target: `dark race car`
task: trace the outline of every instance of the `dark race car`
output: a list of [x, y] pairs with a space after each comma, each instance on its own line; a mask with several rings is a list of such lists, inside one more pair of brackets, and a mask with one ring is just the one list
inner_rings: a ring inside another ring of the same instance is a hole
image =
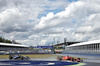
[[29, 60], [30, 59], [27, 55], [26, 57], [19, 55], [9, 55], [9, 59], [12, 60]]
[[68, 56], [58, 56], [57, 59], [58, 61], [62, 61], [67, 60], [77, 62], [83, 62], [83, 59], [70, 57]]

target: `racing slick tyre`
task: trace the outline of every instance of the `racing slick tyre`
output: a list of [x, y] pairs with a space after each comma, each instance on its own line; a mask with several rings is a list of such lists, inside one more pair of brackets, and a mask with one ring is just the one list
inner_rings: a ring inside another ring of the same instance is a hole
[[81, 61], [79, 62], [83, 62], [83, 59], [77, 58]]
[[9, 59], [12, 60], [13, 58], [13, 56], [9, 55]]
[[76, 58], [79, 59], [80, 61], [80, 58]]
[[63, 59], [61, 57], [57, 57], [57, 60], [60, 61]]
[[83, 59], [77, 58], [77, 62], [83, 62]]
[[21, 60], [24, 60], [24, 58], [25, 57], [21, 56]]
[[74, 58], [72, 58], [72, 61], [74, 61]]

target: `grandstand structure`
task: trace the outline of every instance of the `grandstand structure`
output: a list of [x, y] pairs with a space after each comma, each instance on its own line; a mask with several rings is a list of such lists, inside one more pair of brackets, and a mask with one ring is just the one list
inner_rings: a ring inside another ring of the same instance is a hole
[[6, 51], [11, 52], [24, 51], [29, 49], [29, 47], [25, 45], [17, 44], [4, 43], [0, 43], [0, 51]]
[[93, 40], [95, 41], [90, 41], [78, 43], [66, 46], [65, 49], [64, 53], [83, 53], [96, 54], [100, 54], [100, 40]]
[[56, 53], [62, 53], [64, 51], [65, 47], [65, 46], [72, 45], [76, 43], [81, 43], [79, 41], [75, 42], [76, 41], [69, 41], [65, 42], [57, 44], [51, 45], [53, 46]]

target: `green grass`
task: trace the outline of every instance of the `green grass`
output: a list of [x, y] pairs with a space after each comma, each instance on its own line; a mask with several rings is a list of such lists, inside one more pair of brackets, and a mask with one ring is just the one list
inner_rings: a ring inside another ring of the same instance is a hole
[[[48, 58], [53, 57], [57, 57], [59, 55], [47, 54], [28, 54], [24, 55], [21, 56], [27, 56], [31, 58]], [[0, 58], [9, 58], [9, 55], [0, 55]]]
[[0, 58], [9, 58], [9, 55], [0, 55]]

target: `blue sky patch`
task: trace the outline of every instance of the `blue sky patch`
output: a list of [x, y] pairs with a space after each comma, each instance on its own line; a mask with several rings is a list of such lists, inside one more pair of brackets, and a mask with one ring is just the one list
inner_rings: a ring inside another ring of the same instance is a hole
[[49, 12], [53, 12], [55, 14], [64, 10], [65, 9], [56, 9], [52, 10], [45, 10], [45, 13], [43, 14], [41, 14], [38, 16], [39, 20], [42, 16], [46, 16]]
[[77, 19], [72, 19], [72, 23], [76, 23], [77, 21]]
[[37, 17], [40, 19], [42, 17], [47, 15], [47, 13], [45, 14], [41, 14]]
[[55, 14], [64, 10], [65, 9], [55, 9], [53, 10], [44, 10], [47, 12], [53, 12]]
[[36, 21], [31, 19], [27, 21], [30, 22], [30, 23]]
[[79, 0], [77, 0], [67, 0], [70, 2], [75, 2]]

